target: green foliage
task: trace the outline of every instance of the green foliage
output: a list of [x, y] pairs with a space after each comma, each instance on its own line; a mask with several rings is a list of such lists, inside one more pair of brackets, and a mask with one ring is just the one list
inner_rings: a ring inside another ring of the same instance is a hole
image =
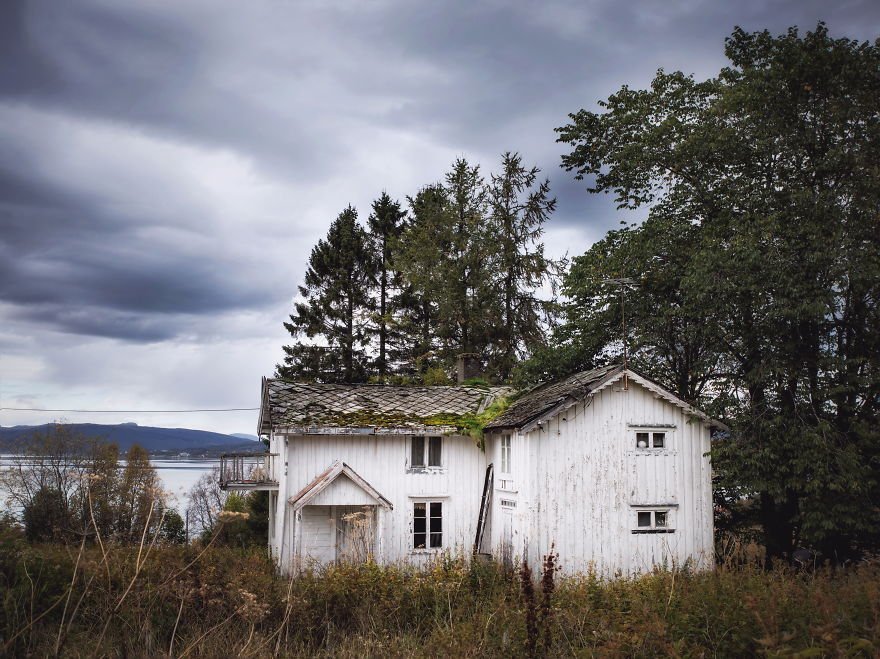
[[539, 168], [525, 166], [519, 153], [503, 153], [499, 172], [486, 181], [479, 166], [459, 157], [441, 181], [425, 186], [409, 199], [408, 213], [385, 192], [372, 205], [368, 234], [357, 225], [355, 208], [346, 208], [312, 252], [306, 279], [287, 328], [297, 342], [284, 348], [286, 360], [275, 368], [280, 377], [321, 382], [435, 382], [441, 370], [450, 371], [460, 353], [477, 353], [484, 359], [491, 381], [507, 381], [515, 364], [545, 342], [545, 331], [553, 305], [537, 293], [548, 282], [554, 290], [561, 265], [545, 257], [541, 239], [544, 224], [556, 207], [547, 180], [538, 181]]
[[33, 497], [23, 509], [22, 519], [27, 539], [32, 542], [58, 541], [68, 533], [72, 524], [68, 503], [61, 491], [55, 488], [43, 487], [36, 491]]
[[366, 382], [368, 365], [364, 347], [368, 342], [368, 319], [374, 305], [369, 291], [375, 280], [379, 262], [370, 247], [370, 238], [357, 221], [357, 211], [349, 205], [331, 225], [326, 238], [319, 241], [312, 250], [303, 286], [299, 286], [300, 301], [295, 302], [295, 312], [284, 325], [293, 338], [302, 339], [284, 348], [284, 364], [275, 367], [279, 376], [321, 382]]
[[[524, 370], [524, 379], [562, 373], [619, 357], [622, 346], [620, 286], [607, 284], [607, 278], [631, 278], [626, 300], [632, 363], [683, 397], [728, 420], [733, 436], [717, 441], [714, 455], [719, 491], [753, 496], [769, 557], [790, 555], [797, 543], [809, 545], [838, 560], [880, 544], [880, 509], [865, 502], [880, 499], [880, 444], [876, 420], [880, 410], [880, 253], [877, 249], [880, 145], [880, 46], [830, 37], [823, 24], [802, 37], [795, 28], [780, 36], [736, 30], [725, 44], [730, 66], [703, 83], [683, 74], [659, 71], [648, 90], [622, 89], [602, 103], [602, 112], [578, 111], [558, 134], [571, 148], [562, 163], [595, 192], [612, 192], [621, 208], [650, 207], [644, 224], [613, 232], [576, 261], [563, 286], [570, 299], [563, 324], [553, 338], [560, 349], [545, 352]], [[741, 496], [721, 497], [737, 507]]]
[[187, 542], [185, 522], [179, 513], [174, 509], [166, 509], [160, 529], [160, 537], [165, 543], [174, 544], [183, 544]]

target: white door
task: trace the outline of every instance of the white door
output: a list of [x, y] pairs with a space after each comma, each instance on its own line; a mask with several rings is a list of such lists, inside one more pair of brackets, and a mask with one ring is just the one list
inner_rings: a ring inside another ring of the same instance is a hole
[[515, 502], [503, 500], [501, 500], [501, 559], [503, 564], [508, 567], [513, 567], [514, 551], [514, 543], [513, 539], [514, 535], [514, 518]]
[[335, 559], [336, 551], [336, 527], [332, 506], [306, 506], [302, 508], [302, 528], [301, 555], [304, 567], [331, 563]]

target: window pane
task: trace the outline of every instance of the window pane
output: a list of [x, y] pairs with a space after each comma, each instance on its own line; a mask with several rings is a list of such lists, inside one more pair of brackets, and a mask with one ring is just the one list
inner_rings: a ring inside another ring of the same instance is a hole
[[667, 526], [667, 513], [664, 511], [656, 511], [655, 514], [655, 526], [659, 528]]
[[442, 517], [442, 502], [431, 502], [430, 505], [430, 517]]
[[438, 548], [442, 547], [442, 533], [430, 533], [430, 548]]
[[414, 436], [412, 440], [411, 467], [425, 467], [424, 456], [424, 437], [420, 436]]
[[419, 517], [423, 518], [426, 517], [426, 504], [423, 502], [414, 503], [414, 517], [419, 518]]
[[442, 533], [442, 517], [430, 517], [430, 529], [431, 533]]
[[423, 517], [414, 517], [414, 524], [413, 528], [415, 533], [424, 533], [426, 530], [426, 519]]
[[665, 433], [653, 433], [653, 448], [663, 448], [665, 443]]
[[636, 433], [637, 448], [648, 448], [649, 444], [648, 445], [649, 437], [649, 433], [643, 432]]
[[414, 532], [413, 537], [413, 548], [426, 548], [427, 535], [426, 533], [427, 521], [426, 517], [427, 511], [427, 505], [423, 502], [416, 502], [413, 509], [414, 513], [413, 528]]
[[426, 547], [426, 533], [414, 533], [414, 540], [413, 547], [417, 549]]
[[437, 467], [441, 466], [441, 450], [442, 442], [441, 437], [429, 437], [429, 454], [428, 465]]
[[638, 512], [638, 527], [651, 527], [651, 512], [644, 511], [646, 512]]

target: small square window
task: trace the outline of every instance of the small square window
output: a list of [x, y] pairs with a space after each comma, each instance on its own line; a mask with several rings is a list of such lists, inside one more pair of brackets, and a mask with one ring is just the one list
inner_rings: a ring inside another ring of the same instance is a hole
[[638, 527], [651, 527], [651, 521], [652, 513], [648, 511], [639, 511], [638, 514]]
[[661, 432], [654, 432], [653, 435], [653, 448], [664, 448], [665, 444], [665, 433]]
[[671, 515], [669, 509], [651, 509], [649, 510], [636, 510], [635, 526], [633, 528], [632, 533], [675, 533], [673, 523], [674, 519]]
[[646, 432], [636, 432], [636, 444], [638, 448], [649, 448], [649, 440], [650, 434]]
[[667, 511], [656, 511], [654, 514], [654, 523], [655, 527], [660, 528], [665, 528], [667, 525]]

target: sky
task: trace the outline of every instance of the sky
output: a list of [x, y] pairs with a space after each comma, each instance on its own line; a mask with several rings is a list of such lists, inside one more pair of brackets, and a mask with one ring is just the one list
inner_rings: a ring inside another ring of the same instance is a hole
[[0, 426], [66, 421], [186, 427], [233, 433], [256, 433], [257, 412], [154, 413], [139, 410], [257, 408], [261, 376], [271, 376], [290, 337], [283, 328], [312, 246], [344, 207], [352, 203], [365, 221], [372, 201], [384, 190], [398, 200], [441, 178], [459, 155], [491, 172], [505, 151], [517, 151], [549, 177], [559, 207], [546, 226], [546, 247], [553, 256], [580, 254], [622, 219], [610, 197], [592, 196], [559, 165], [565, 146], [556, 143], [554, 130], [579, 108], [591, 109], [622, 86], [645, 87], [659, 67], [707, 78], [724, 66], [723, 43], [735, 26], [781, 33], [794, 24], [806, 32], [823, 19], [833, 36], [873, 40], [880, 35], [880, 4], [873, 0], [612, 1], [462, 2], [279, 0], [157, 2], [4, 0], [0, 5], [0, 407], [127, 411], [113, 413], [0, 411]]

